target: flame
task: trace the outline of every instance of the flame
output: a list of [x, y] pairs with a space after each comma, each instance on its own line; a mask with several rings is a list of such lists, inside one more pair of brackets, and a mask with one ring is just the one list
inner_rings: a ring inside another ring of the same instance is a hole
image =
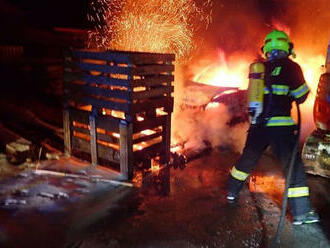
[[[325, 55], [317, 54], [311, 54], [307, 53], [308, 49], [307, 46], [305, 49], [297, 50], [297, 56], [296, 61], [301, 65], [304, 75], [306, 82], [310, 89], [310, 93], [308, 97], [304, 103], [300, 105], [300, 107], [302, 118], [301, 141], [304, 141], [309, 134], [315, 129], [315, 126], [313, 118], [313, 109], [320, 75], [324, 72], [322, 66], [325, 62]], [[296, 111], [293, 107], [293, 116], [296, 116]]]
[[193, 81], [200, 83], [217, 86], [230, 87], [237, 87], [242, 89], [247, 88], [248, 82], [247, 75], [250, 61], [247, 59], [235, 60], [230, 66], [226, 58], [226, 55], [224, 51], [218, 48], [216, 61], [211, 62], [210, 65], [203, 67], [204, 63], [209, 63], [209, 61], [205, 62], [201, 65], [194, 66], [193, 71], [195, 71], [195, 76], [193, 77]]
[[163, 110], [165, 109], [161, 108], [157, 108], [156, 111], [156, 115], [159, 116], [167, 115], [168, 113]]
[[137, 115], [136, 119], [137, 117], [137, 121], [140, 121], [138, 122], [143, 121], [144, 121], [144, 117], [143, 117], [139, 115]]
[[[179, 145], [175, 145], [171, 147], [170, 150], [172, 153], [178, 152], [182, 150], [183, 148], [183, 147]], [[176, 143], [175, 141], [174, 144]]]
[[151, 171], [154, 173], [159, 171], [160, 169], [160, 165], [158, 164], [152, 164]]
[[159, 157], [157, 157], [151, 160], [151, 166], [150, 171], [155, 174], [158, 174], [160, 172], [161, 168], [160, 162], [159, 161]]
[[[228, 67], [228, 62], [225, 57], [225, 54], [221, 49], [218, 54], [218, 61], [213, 62], [212, 64], [204, 67], [200, 66], [194, 66], [193, 69], [195, 72], [193, 79], [193, 81], [210, 85], [228, 87], [238, 87], [242, 89], [246, 89], [248, 85], [248, 72], [249, 64], [253, 62], [253, 61], [246, 59], [238, 59], [234, 61], [231, 61], [232, 66]], [[314, 100], [317, 88], [319, 78], [323, 70], [322, 66], [325, 62], [325, 55], [316, 54], [312, 55], [307, 52], [303, 52], [307, 49], [302, 48], [297, 51], [299, 56], [294, 60], [301, 66], [303, 71], [305, 79], [307, 83], [311, 90], [311, 100]]]
[[120, 138], [120, 134], [118, 133], [113, 133], [113, 136], [119, 139]]
[[208, 105], [207, 103], [206, 110], [214, 108], [218, 108], [220, 104], [219, 102], [210, 102]]
[[[227, 60], [223, 51], [219, 51], [217, 61], [210, 63], [212, 65], [202, 66], [194, 66], [195, 74], [192, 81], [218, 86], [230, 87], [235, 86], [241, 89], [247, 89], [248, 83], [248, 72], [249, 64], [254, 61], [247, 57], [239, 58], [229, 61]], [[322, 67], [325, 62], [325, 55], [312, 53], [310, 47], [300, 47], [296, 49], [297, 58], [292, 59], [301, 66], [306, 82], [310, 89], [310, 94], [304, 103], [300, 105], [300, 108], [302, 119], [300, 142], [304, 142], [306, 138], [315, 128], [313, 117], [313, 108], [319, 80], [320, 76], [324, 71]], [[292, 115], [297, 122], [297, 111], [295, 105], [292, 109]], [[218, 108], [217, 104], [209, 103], [206, 108], [207, 109]], [[326, 46], [324, 50], [326, 52]]]
[[156, 131], [148, 129], [142, 131], [139, 133], [146, 135], [150, 135], [156, 133]]
[[316, 94], [318, 83], [320, 76], [323, 72], [322, 64], [323, 66], [325, 62], [325, 55], [317, 54], [311, 55], [305, 52], [302, 51], [306, 49], [302, 49], [297, 51], [298, 56], [299, 55], [296, 59], [297, 63], [301, 65], [304, 75], [306, 81], [311, 90], [311, 94], [310, 95], [314, 101], [314, 99]]
[[157, 144], [161, 142], [162, 142], [162, 137], [160, 136], [155, 138], [154, 138], [147, 141], [139, 142], [141, 143], [135, 144], [133, 146], [133, 151], [135, 151], [142, 150], [155, 144]]
[[278, 20], [272, 20], [272, 24], [273, 28], [278, 30], [283, 31], [288, 35], [290, 36], [291, 32], [291, 29], [289, 27]]

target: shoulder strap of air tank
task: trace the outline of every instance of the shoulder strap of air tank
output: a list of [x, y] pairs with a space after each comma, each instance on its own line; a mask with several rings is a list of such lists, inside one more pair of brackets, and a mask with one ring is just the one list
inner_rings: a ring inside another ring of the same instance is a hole
[[265, 79], [264, 77], [265, 82], [265, 86], [268, 88], [269, 92], [268, 97], [267, 104], [264, 108], [264, 110], [261, 116], [262, 122], [264, 126], [266, 124], [270, 114], [272, 99], [273, 94], [272, 83], [269, 76], [269, 71], [267, 67], [268, 67], [270, 62], [264, 62], [265, 68]]

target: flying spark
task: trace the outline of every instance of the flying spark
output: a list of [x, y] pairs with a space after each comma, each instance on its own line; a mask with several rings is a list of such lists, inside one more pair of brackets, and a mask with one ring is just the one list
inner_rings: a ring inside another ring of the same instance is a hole
[[123, 1], [117, 0], [113, 1], [107, 0], [96, 0], [91, 3], [92, 8], [89, 18], [95, 23], [97, 27], [95, 31], [91, 31], [89, 37], [89, 47], [119, 50], [170, 53], [175, 53], [178, 60], [185, 58], [190, 55], [194, 48], [193, 37], [200, 27], [207, 27], [212, 20], [211, 15], [211, 10], [212, 4], [211, 0], [204, 1], [202, 5], [198, 6], [194, 0], [179, 0], [175, 1], [171, 0], [129, 0]]

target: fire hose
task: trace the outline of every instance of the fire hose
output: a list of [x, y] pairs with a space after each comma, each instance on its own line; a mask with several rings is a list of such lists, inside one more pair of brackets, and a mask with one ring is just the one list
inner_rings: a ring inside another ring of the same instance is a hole
[[299, 105], [296, 100], [297, 114], [298, 119], [297, 128], [296, 139], [290, 160], [287, 173], [286, 178], [285, 188], [283, 196], [281, 213], [279, 222], [275, 236], [271, 245], [271, 248], [276, 248], [280, 243], [280, 237], [282, 232], [285, 219], [288, 200], [288, 189], [290, 184], [293, 168], [295, 162], [296, 156], [298, 150], [301, 125], [301, 115]]

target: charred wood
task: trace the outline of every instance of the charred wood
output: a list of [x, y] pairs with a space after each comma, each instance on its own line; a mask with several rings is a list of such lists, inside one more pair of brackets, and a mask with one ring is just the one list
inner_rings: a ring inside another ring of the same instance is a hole
[[170, 164], [174, 169], [181, 168], [179, 169], [184, 169], [187, 163], [188, 163], [193, 160], [200, 158], [207, 155], [212, 151], [212, 147], [208, 145], [205, 146], [200, 148], [191, 148], [183, 149], [182, 151], [178, 152], [171, 152]]

